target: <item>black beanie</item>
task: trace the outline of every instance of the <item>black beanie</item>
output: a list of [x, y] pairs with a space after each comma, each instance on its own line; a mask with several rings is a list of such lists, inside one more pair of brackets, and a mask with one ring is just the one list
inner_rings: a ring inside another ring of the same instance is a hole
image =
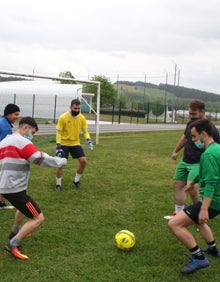
[[8, 115], [9, 114], [15, 113], [16, 112], [20, 112], [20, 110], [18, 106], [14, 104], [9, 104], [5, 107], [4, 112], [4, 116]]

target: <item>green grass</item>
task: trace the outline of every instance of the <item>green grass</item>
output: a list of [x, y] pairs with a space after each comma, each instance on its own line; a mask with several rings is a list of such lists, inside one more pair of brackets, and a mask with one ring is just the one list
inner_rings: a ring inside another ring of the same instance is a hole
[[[219, 262], [215, 259], [210, 258], [210, 267], [200, 271], [188, 277], [182, 277], [179, 272], [186, 262], [184, 256], [190, 254], [185, 248], [167, 229], [167, 222], [162, 217], [173, 210], [172, 176], [177, 163], [171, 160], [171, 152], [182, 132], [178, 131], [163, 132], [149, 132], [106, 134], [100, 134], [100, 144], [95, 147], [94, 151], [90, 151], [83, 145], [88, 158], [88, 165], [81, 180], [83, 187], [82, 191], [77, 191], [73, 188], [72, 181], [77, 162], [70, 159], [64, 170], [63, 188], [61, 193], [54, 192], [55, 176], [55, 170], [51, 168], [40, 168], [31, 164], [31, 175], [28, 192], [39, 204], [45, 216], [45, 221], [42, 227], [33, 234], [31, 238], [25, 239], [22, 244], [23, 252], [30, 256], [30, 261], [20, 261], [11, 257], [3, 248], [13, 222], [14, 210], [1, 211], [0, 240], [2, 247], [0, 254], [0, 276], [1, 282], [19, 282], [28, 281], [49, 282], [60, 282], [115, 281], [119, 282], [136, 281], [219, 281]], [[129, 252], [120, 251], [115, 247], [114, 236], [120, 229], [128, 229], [136, 235], [136, 244], [133, 250]], [[34, 141], [40, 149], [53, 155], [55, 146], [54, 137], [36, 136]], [[195, 228], [191, 228], [199, 243], [203, 247], [203, 242]], [[214, 231], [218, 230], [217, 220], [212, 220], [211, 225]]]

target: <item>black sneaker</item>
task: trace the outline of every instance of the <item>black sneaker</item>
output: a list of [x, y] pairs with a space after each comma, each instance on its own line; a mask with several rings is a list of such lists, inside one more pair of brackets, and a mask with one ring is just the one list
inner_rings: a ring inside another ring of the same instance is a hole
[[207, 254], [217, 258], [220, 258], [220, 251], [216, 250], [218, 251], [214, 251], [210, 248], [203, 248], [205, 249], [201, 249], [201, 251], [206, 253]]
[[76, 189], [81, 189], [81, 185], [79, 181], [77, 182], [73, 181], [74, 186], [75, 184]]
[[61, 190], [61, 185], [56, 185], [55, 190], [56, 192], [60, 192]]

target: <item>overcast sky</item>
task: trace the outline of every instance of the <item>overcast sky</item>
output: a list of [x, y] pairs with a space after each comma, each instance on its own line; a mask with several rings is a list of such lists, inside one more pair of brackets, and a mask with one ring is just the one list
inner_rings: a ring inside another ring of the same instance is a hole
[[43, 74], [56, 75], [63, 71], [70, 71], [78, 79], [87, 79], [95, 75], [104, 75], [114, 82], [118, 80], [145, 81], [157, 84], [166, 82], [166, 74], [168, 74], [168, 84], [174, 84], [175, 64], [177, 68], [176, 85], [178, 81], [178, 72], [180, 76], [180, 86], [189, 87], [220, 94], [220, 0], [113, 0], [109, 1], [103, 0], [82, 0], [78, 1], [70, 0], [8, 0], [1, 2], [0, 11], [0, 71], [14, 72]]

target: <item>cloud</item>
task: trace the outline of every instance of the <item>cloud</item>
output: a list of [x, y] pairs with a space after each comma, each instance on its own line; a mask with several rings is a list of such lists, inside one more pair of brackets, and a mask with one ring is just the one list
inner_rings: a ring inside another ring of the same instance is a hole
[[64, 70], [70, 70], [77, 76], [88, 76], [88, 74], [101, 74], [113, 77], [121, 76], [135, 79], [147, 75], [149, 79], [153, 79], [153, 83], [165, 77], [168, 71], [171, 82], [174, 74], [174, 67], [176, 63], [181, 72], [181, 84], [196, 88], [206, 87], [204, 90], [220, 92], [220, 82], [218, 82], [218, 63], [220, 55], [220, 20], [217, 0], [203, 1], [198, 1], [182, 0], [177, 1], [169, 0], [104, 1], [90, 0], [73, 1], [69, 0], [58, 1], [44, 0], [33, 1], [23, 0], [10, 0], [1, 2], [0, 23], [3, 27], [0, 31], [0, 69], [13, 71], [30, 72], [34, 67], [37, 72], [54, 74]]

